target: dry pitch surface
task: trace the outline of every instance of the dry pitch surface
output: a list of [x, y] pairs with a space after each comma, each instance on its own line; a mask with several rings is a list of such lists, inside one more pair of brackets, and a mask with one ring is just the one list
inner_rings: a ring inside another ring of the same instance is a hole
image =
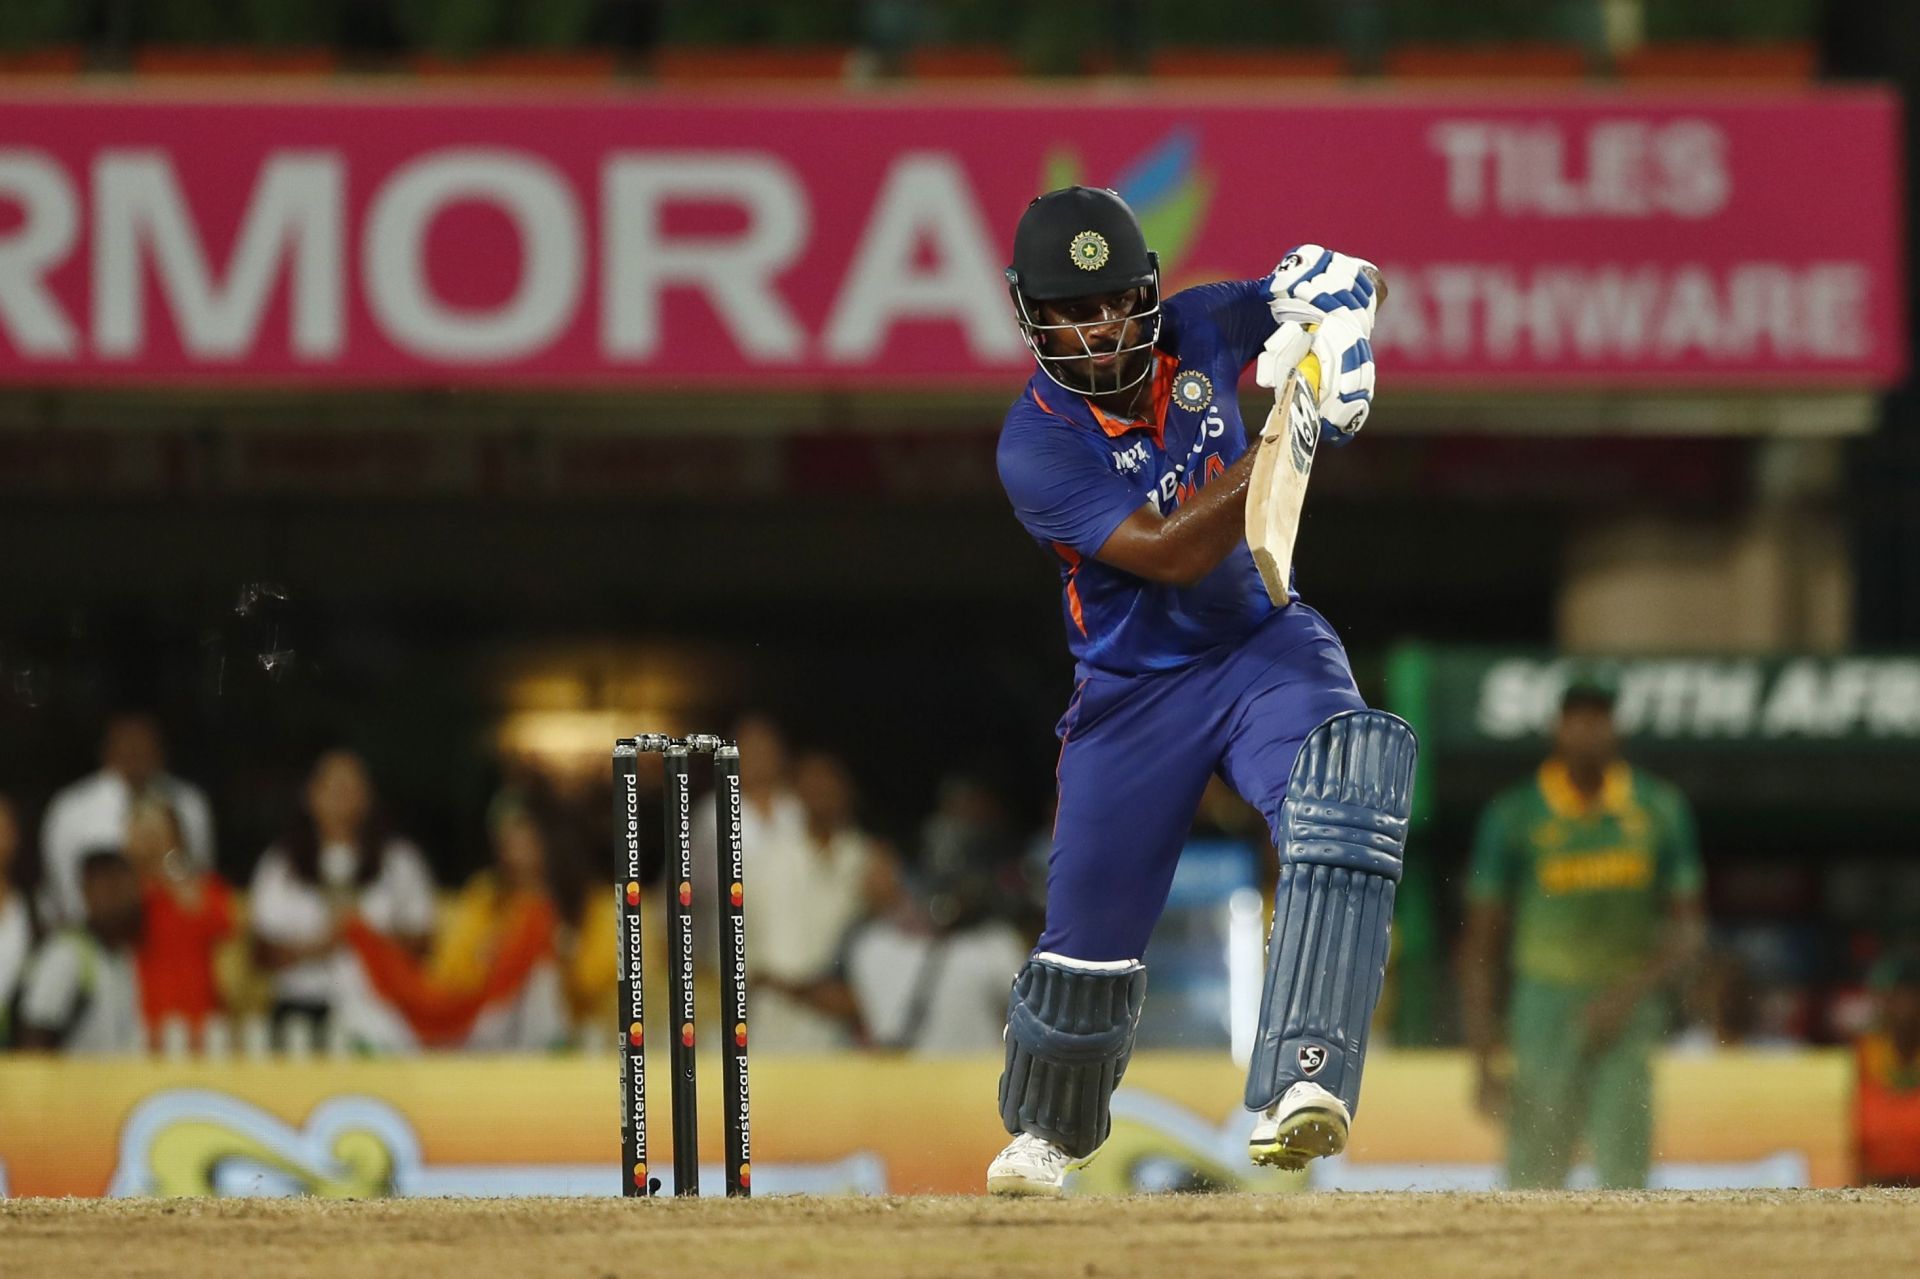
[[94, 1279], [120, 1275], [265, 1276], [485, 1275], [632, 1276], [993, 1276], [1154, 1276], [1160, 1279], [1297, 1274], [1318, 1279], [1441, 1276], [1780, 1276], [1848, 1278], [1920, 1274], [1920, 1193], [1877, 1190], [1695, 1194], [1197, 1196], [1009, 1202], [959, 1198], [667, 1200], [158, 1201], [0, 1200], [0, 1273]]

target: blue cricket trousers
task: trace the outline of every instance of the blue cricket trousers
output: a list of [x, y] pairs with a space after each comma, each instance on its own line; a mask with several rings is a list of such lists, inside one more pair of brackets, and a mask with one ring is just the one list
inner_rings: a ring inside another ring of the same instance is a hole
[[1058, 807], [1048, 874], [1046, 927], [1035, 950], [1093, 962], [1140, 958], [1164, 908], [1178, 859], [1208, 779], [1216, 773], [1263, 814], [1274, 832], [1299, 746], [1315, 727], [1337, 713], [1364, 708], [1342, 644], [1328, 622], [1297, 601], [1267, 618], [1244, 639], [1177, 670], [1134, 676], [1091, 674], [1081, 682], [1057, 730], [1062, 742], [1058, 771]]

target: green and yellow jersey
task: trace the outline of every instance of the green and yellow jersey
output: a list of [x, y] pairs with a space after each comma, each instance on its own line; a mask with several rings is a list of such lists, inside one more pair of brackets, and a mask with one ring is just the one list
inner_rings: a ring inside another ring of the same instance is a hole
[[1549, 760], [1533, 780], [1496, 796], [1483, 814], [1473, 850], [1468, 891], [1470, 902], [1506, 904], [1513, 912], [1512, 968], [1517, 979], [1569, 986], [1602, 986], [1628, 976], [1651, 959], [1672, 903], [1700, 893], [1703, 874], [1689, 807], [1678, 789], [1619, 762], [1608, 769], [1598, 797], [1591, 804], [1572, 783], [1563, 764]]

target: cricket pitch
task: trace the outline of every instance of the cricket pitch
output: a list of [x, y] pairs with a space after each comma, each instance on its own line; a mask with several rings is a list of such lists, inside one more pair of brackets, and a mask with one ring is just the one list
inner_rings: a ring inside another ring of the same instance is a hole
[[887, 1276], [1257, 1276], [1288, 1273], [1323, 1279], [1426, 1276], [1631, 1276], [1728, 1274], [1848, 1279], [1912, 1273], [1920, 1252], [1920, 1191], [1833, 1190], [1715, 1193], [1197, 1195], [1008, 1202], [976, 1198], [763, 1198], [749, 1201], [573, 1199], [327, 1201], [316, 1200], [0, 1200], [6, 1271], [16, 1274], [258, 1276], [522, 1274], [600, 1276], [680, 1275]]

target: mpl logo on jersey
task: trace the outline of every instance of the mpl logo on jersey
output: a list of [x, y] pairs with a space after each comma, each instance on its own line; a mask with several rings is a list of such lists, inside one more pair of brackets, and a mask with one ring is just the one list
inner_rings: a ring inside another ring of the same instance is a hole
[[1118, 472], [1131, 475], [1139, 472], [1148, 462], [1150, 457], [1147, 442], [1143, 439], [1135, 441], [1128, 449], [1114, 452], [1112, 456], [1115, 467]]

